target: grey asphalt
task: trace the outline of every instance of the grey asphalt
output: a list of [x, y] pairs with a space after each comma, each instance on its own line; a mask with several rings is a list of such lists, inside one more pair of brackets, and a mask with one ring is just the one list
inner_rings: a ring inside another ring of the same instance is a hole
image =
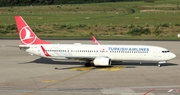
[[[107, 68], [101, 67], [84, 68], [84, 62], [72, 61], [65, 61], [53, 60], [37, 57], [39, 56], [32, 56], [27, 53], [23, 51], [19, 50], [18, 45], [20, 44], [19, 40], [0, 40], [0, 95], [51, 95], [49, 94], [56, 95], [116, 95], [180, 95], [180, 68], [179, 64], [180, 58], [180, 46], [179, 41], [104, 41], [100, 40], [99, 43], [102, 44], [118, 44], [151, 45], [160, 46], [168, 49], [177, 55], [176, 59], [171, 60], [166, 64], [162, 65], [162, 67], [158, 67], [156, 63], [148, 63], [140, 64], [136, 62], [129, 62], [125, 63], [115, 62], [113, 66], [115, 68], [120, 68], [117, 70], [111, 69], [112, 67]], [[77, 42], [84, 44], [92, 44], [92, 40], [49, 40], [50, 42], [54, 43], [65, 44], [63, 43], [72, 44]], [[53, 68], [58, 67], [58, 70]]]

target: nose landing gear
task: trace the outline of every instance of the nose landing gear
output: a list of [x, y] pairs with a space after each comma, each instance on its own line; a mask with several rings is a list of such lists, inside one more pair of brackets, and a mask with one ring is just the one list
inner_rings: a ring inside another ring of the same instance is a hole
[[158, 67], [161, 67], [161, 64], [158, 64]]
[[161, 64], [167, 63], [167, 61], [161, 61], [159, 62], [158, 63], [158, 67], [161, 67]]

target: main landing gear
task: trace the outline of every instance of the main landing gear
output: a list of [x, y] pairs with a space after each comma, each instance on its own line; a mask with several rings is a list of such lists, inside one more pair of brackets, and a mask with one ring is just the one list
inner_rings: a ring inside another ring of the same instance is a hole
[[87, 63], [86, 61], [85, 67], [88, 67], [93, 66], [93, 65], [89, 60]]

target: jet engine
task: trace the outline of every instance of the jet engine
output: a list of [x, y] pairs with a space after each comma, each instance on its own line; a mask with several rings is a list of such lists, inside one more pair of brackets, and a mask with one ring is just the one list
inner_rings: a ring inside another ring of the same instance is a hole
[[107, 66], [111, 65], [111, 60], [109, 58], [103, 57], [96, 57], [93, 61], [94, 65], [97, 66]]

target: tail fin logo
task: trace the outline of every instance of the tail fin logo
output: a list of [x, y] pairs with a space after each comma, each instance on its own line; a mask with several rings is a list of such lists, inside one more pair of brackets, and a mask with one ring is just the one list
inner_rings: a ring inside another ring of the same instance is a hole
[[20, 38], [22, 42], [22, 43], [27, 44], [33, 44], [36, 40], [37, 37], [32, 31], [29, 27], [30, 26], [24, 26], [20, 31]]

